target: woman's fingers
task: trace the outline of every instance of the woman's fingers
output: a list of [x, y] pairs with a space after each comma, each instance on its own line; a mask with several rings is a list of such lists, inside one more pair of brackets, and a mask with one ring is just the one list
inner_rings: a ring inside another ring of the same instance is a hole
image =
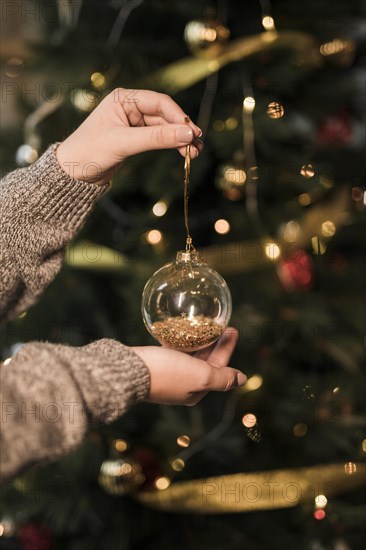
[[[193, 142], [194, 136], [191, 126], [186, 125], [168, 124], [166, 125], [135, 127], [131, 132], [129, 128], [124, 127], [120, 127], [118, 139], [124, 142], [124, 152], [127, 157], [147, 150], [154, 150], [185, 147]], [[191, 156], [193, 159], [197, 154], [197, 149], [193, 145]]]
[[228, 327], [217, 342], [209, 347], [195, 353], [195, 356], [206, 361], [215, 366], [224, 366], [228, 364], [231, 356], [234, 350], [238, 337], [238, 333], [236, 329], [232, 327]]
[[[173, 124], [180, 124], [184, 123], [187, 116], [183, 111], [170, 96], [156, 92], [147, 90], [134, 90], [119, 88], [112, 92], [114, 99], [121, 103], [132, 125], [134, 119], [139, 120], [142, 116], [157, 116], [163, 118], [167, 122]], [[200, 137], [202, 133], [199, 127], [190, 120], [186, 124], [190, 126], [194, 133], [195, 137]]]

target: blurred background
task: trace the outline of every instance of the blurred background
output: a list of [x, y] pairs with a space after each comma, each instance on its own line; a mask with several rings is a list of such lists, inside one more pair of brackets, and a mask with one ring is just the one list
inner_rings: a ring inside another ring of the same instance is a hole
[[[366, 447], [365, 374], [363, 348], [365, 329], [365, 144], [366, 37], [365, 4], [360, 0], [261, 0], [169, 0], [13, 0], [1, 0], [1, 77], [1, 175], [35, 161], [51, 142], [60, 141], [73, 131], [106, 94], [116, 87], [147, 88], [169, 93], [204, 131], [205, 150], [191, 166], [190, 223], [193, 240], [207, 262], [225, 276], [233, 297], [232, 325], [239, 329], [239, 341], [232, 363], [249, 375], [247, 386], [230, 394], [210, 394], [194, 409], [141, 404], [111, 426], [91, 429], [80, 449], [53, 465], [37, 466], [1, 489], [0, 548], [29, 550], [220, 549], [359, 550], [365, 541], [364, 466]], [[141, 320], [140, 303], [143, 286], [152, 273], [184, 247], [183, 200], [183, 160], [175, 150], [143, 154], [127, 160], [78, 238], [69, 247], [62, 272], [33, 309], [1, 329], [1, 359], [6, 361], [24, 342], [39, 339], [79, 346], [102, 337], [116, 338], [128, 345], [153, 344]], [[263, 472], [279, 470], [284, 481], [281, 496], [262, 500], [249, 496], [222, 495], [212, 515], [202, 492], [202, 478], [238, 474], [241, 488], [250, 478], [257, 491], [263, 490]], [[319, 483], [305, 490], [302, 484], [313, 466], [322, 466]], [[196, 479], [196, 506], [189, 505], [184, 483]], [[170, 498], [175, 487], [181, 487], [180, 495]]]

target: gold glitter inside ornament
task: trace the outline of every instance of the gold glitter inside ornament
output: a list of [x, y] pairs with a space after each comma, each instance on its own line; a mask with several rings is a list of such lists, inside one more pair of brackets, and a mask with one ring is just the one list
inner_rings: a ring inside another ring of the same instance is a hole
[[146, 326], [151, 335], [163, 345], [181, 351], [190, 352], [205, 348], [218, 339], [226, 327], [231, 314], [231, 296], [226, 283], [220, 275], [206, 264], [201, 261], [197, 252], [179, 251], [177, 255], [176, 261], [167, 264], [157, 271], [147, 283], [143, 292], [142, 303], [142, 315]]
[[[184, 218], [186, 233], [186, 249], [177, 253], [176, 260], [167, 264], [154, 273], [145, 286], [142, 297], [141, 309], [144, 322], [151, 335], [163, 345], [184, 352], [193, 352], [204, 348], [215, 342], [222, 334], [226, 327], [230, 318], [232, 306], [230, 291], [225, 281], [218, 273], [203, 262], [193, 245], [188, 222], [188, 205], [190, 166], [190, 145], [186, 149], [184, 169]], [[184, 121], [189, 122], [189, 117]]]

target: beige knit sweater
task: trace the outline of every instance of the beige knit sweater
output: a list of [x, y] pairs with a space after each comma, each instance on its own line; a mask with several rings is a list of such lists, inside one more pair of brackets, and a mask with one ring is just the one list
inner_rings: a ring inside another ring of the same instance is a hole
[[[82, 440], [89, 422], [110, 422], [117, 418], [131, 405], [146, 397], [149, 387], [149, 371], [139, 357], [127, 347], [116, 341], [105, 339], [78, 348], [39, 342], [25, 344], [6, 366], [1, 365], [1, 475], [6, 479], [18, 473], [28, 465], [48, 460], [54, 460], [75, 448]], [[57, 143], [49, 148], [39, 160], [30, 167], [14, 171], [0, 181], [0, 320], [10, 320], [24, 311], [37, 300], [44, 289], [53, 279], [61, 267], [65, 246], [74, 236], [83, 224], [97, 199], [105, 192], [107, 187], [75, 180], [69, 177], [58, 164], [55, 154]]]

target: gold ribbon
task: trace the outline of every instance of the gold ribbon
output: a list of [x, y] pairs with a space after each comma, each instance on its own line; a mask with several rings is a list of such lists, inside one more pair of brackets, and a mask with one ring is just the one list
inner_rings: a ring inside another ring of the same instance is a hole
[[323, 465], [294, 469], [285, 469], [261, 472], [241, 473], [173, 483], [170, 487], [164, 490], [136, 493], [135, 498], [146, 506], [165, 511], [204, 514], [216, 514], [267, 510], [293, 507], [303, 502], [313, 501], [317, 495], [324, 495], [328, 498], [343, 492], [350, 491], [362, 485], [366, 480], [366, 464], [361, 464], [348, 463]]

